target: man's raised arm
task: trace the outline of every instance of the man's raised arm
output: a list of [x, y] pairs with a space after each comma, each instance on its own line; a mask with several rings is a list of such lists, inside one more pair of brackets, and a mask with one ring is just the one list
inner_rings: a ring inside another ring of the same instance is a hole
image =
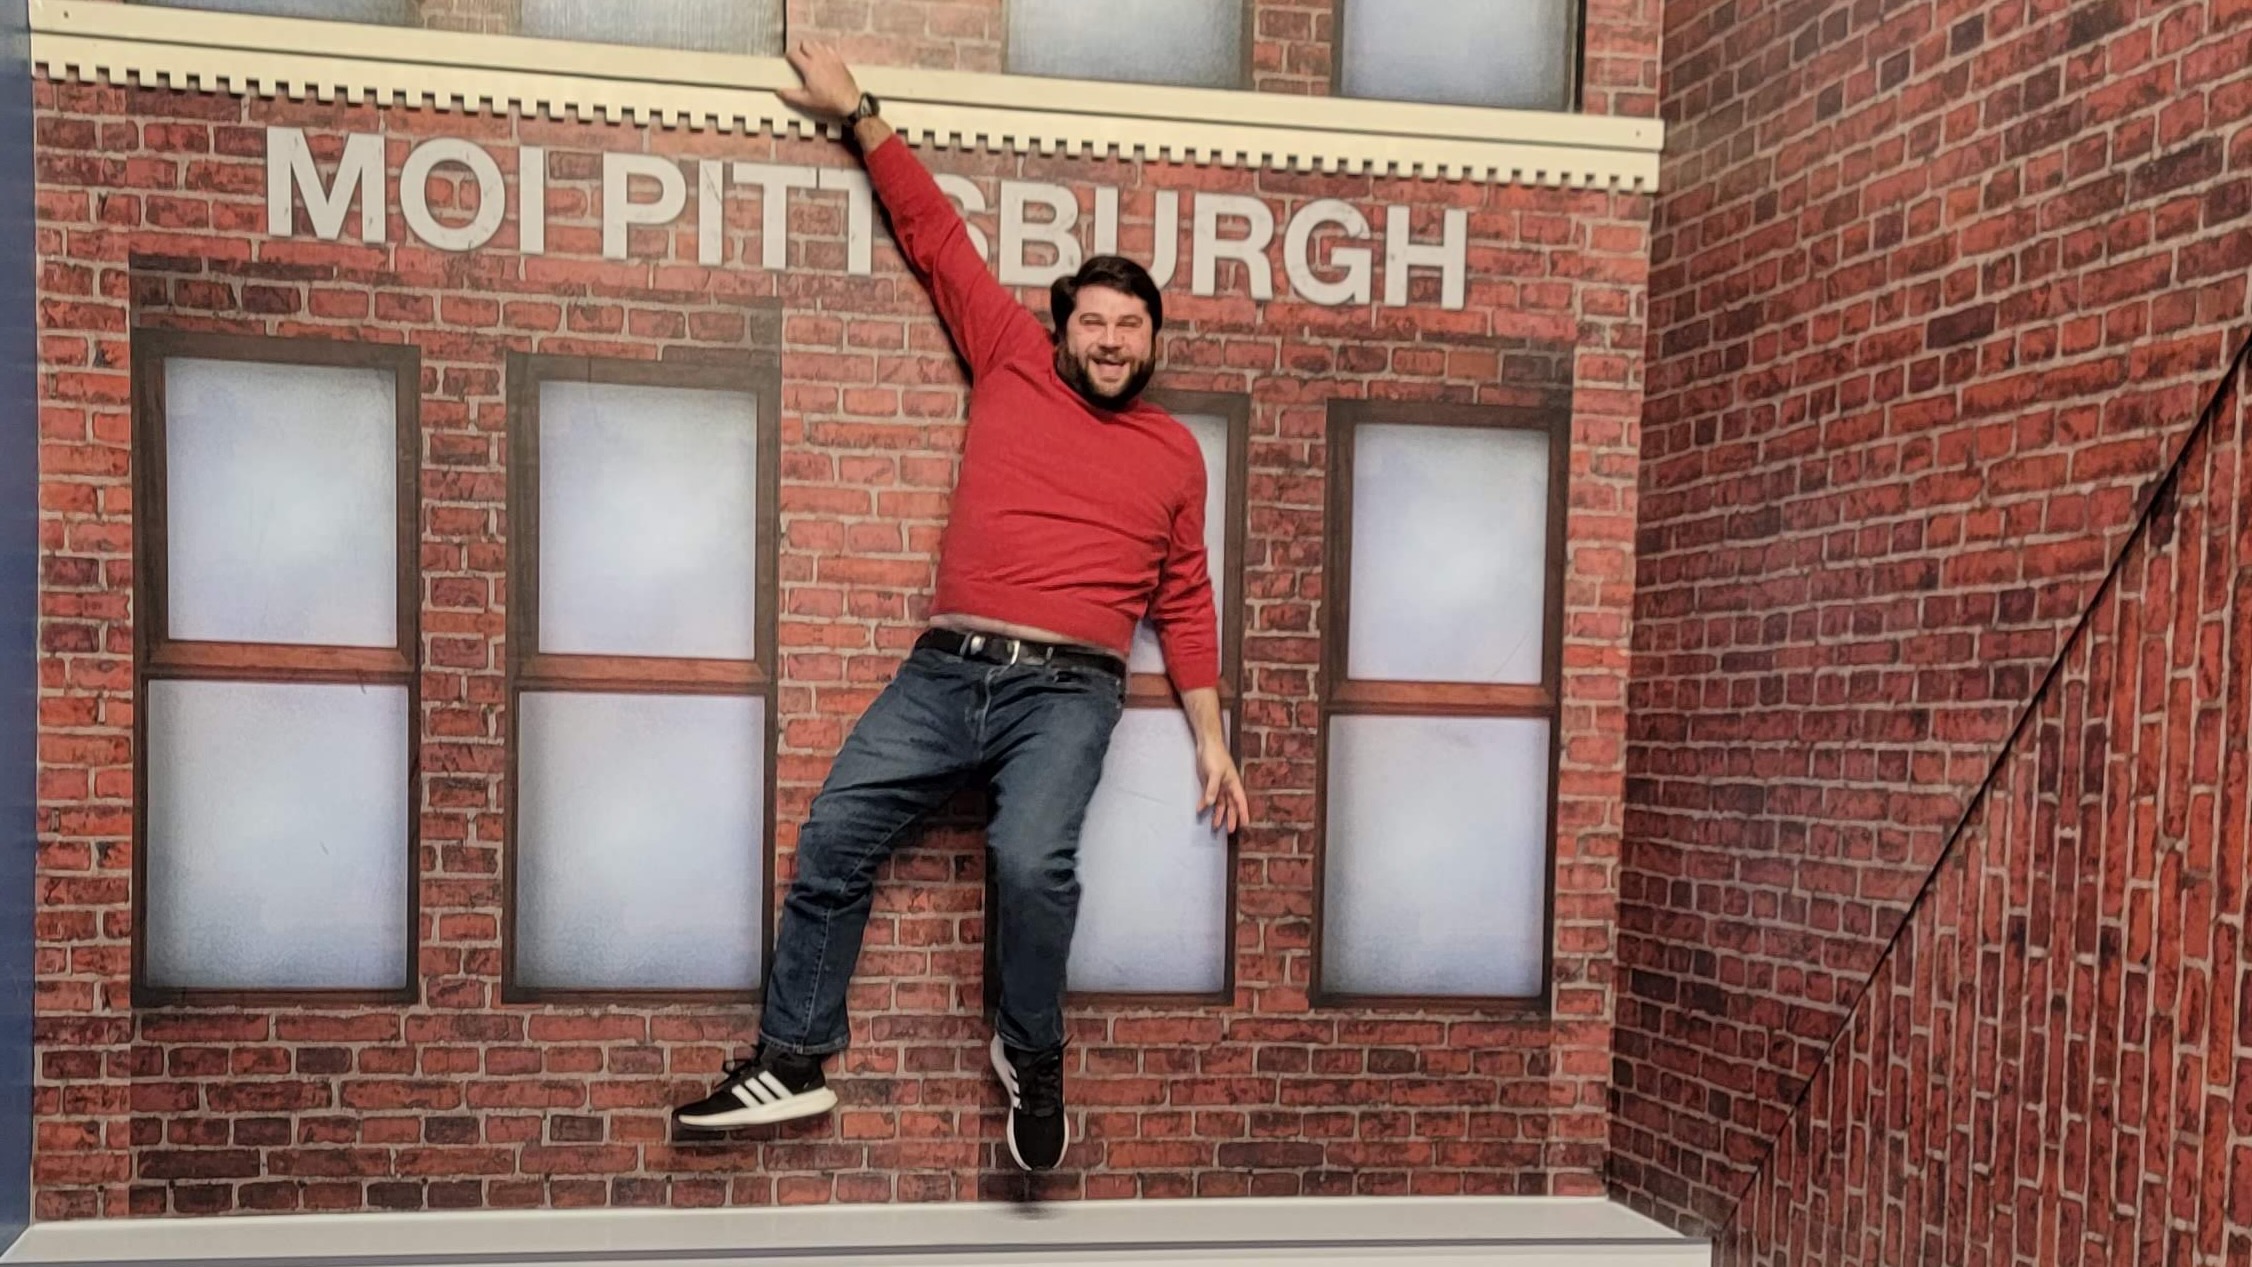
[[1044, 328], [989, 272], [954, 205], [888, 123], [871, 113], [855, 119], [864, 95], [840, 55], [828, 44], [801, 42], [788, 49], [787, 58], [804, 80], [802, 88], [780, 90], [784, 103], [824, 119], [849, 120], [875, 192], [890, 215], [896, 239], [908, 263], [923, 280], [956, 345], [975, 376], [1022, 348], [1037, 348], [1044, 356], [1049, 342]]

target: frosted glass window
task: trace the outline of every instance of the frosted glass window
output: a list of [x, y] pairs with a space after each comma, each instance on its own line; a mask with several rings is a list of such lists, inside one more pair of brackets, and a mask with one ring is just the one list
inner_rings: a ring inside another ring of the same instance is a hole
[[168, 633], [180, 640], [388, 647], [397, 645], [398, 430], [395, 374], [387, 370], [172, 358], [164, 361]]
[[1195, 812], [1199, 793], [1192, 733], [1182, 712], [1172, 708], [1127, 709], [1117, 726], [1081, 835], [1079, 871], [1083, 894], [1066, 977], [1071, 989], [1085, 991], [1212, 993], [1224, 988], [1226, 970], [1228, 855], [1226, 838]]
[[1550, 745], [1546, 719], [1341, 716], [1330, 721], [1322, 954], [1323, 987], [1341, 994], [1533, 997], [1542, 987]]
[[145, 980], [156, 987], [224, 989], [397, 989], [407, 984], [408, 698], [405, 687], [157, 680], [148, 683]]
[[1575, 55], [1569, 0], [1344, 0], [1341, 17], [1341, 93], [1354, 97], [1547, 110], [1567, 109]]
[[519, 32], [532, 36], [594, 42], [717, 52], [779, 54], [782, 47], [781, 5], [777, 0], [521, 0]]
[[1543, 679], [1549, 471], [1548, 436], [1543, 432], [1486, 428], [1363, 424], [1354, 431], [1348, 669], [1355, 680], [1538, 683]]
[[1243, 68], [1244, 0], [1106, 0], [1098, 5], [1082, 0], [1008, 0], [1007, 66], [1010, 72], [1101, 80], [1214, 87], [1239, 87]]
[[515, 938], [516, 981], [538, 989], [752, 989], [760, 981], [763, 898], [765, 700], [752, 697], [528, 693], [520, 696]]
[[139, 0], [139, 2], [165, 6], [243, 14], [383, 24], [411, 25], [417, 20], [413, 0]]
[[[1205, 541], [1208, 554], [1207, 567], [1213, 587], [1216, 604], [1225, 600], [1225, 578], [1231, 561], [1227, 554], [1229, 507], [1226, 500], [1230, 481], [1228, 419], [1215, 415], [1178, 415], [1179, 420], [1195, 435], [1203, 455], [1206, 474]], [[1131, 648], [1130, 669], [1135, 672], [1158, 673], [1164, 670], [1164, 661], [1153, 622], [1145, 619], [1138, 623]]]
[[539, 649], [544, 652], [749, 660], [755, 656], [756, 401], [748, 394], [709, 390], [548, 381], [541, 384], [539, 410]]

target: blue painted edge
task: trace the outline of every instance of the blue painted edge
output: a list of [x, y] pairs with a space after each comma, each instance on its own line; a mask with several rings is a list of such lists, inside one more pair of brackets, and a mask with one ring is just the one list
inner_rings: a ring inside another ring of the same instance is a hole
[[28, 0], [0, 0], [0, 1249], [14, 1243], [30, 1220], [33, 902], [36, 851], [35, 778], [38, 457], [35, 394], [33, 140]]

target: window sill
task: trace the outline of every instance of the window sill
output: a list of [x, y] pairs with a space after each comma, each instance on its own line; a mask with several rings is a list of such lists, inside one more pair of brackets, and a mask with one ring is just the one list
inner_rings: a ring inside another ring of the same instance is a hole
[[[814, 126], [782, 105], [774, 90], [796, 82], [782, 59], [262, 17], [82, 0], [31, 0], [32, 57], [50, 77], [254, 95], [501, 111], [746, 133], [807, 134]], [[886, 115], [914, 143], [944, 147], [1137, 158], [1153, 161], [1653, 192], [1664, 128], [1655, 120], [868, 66], [861, 79], [886, 102]]]

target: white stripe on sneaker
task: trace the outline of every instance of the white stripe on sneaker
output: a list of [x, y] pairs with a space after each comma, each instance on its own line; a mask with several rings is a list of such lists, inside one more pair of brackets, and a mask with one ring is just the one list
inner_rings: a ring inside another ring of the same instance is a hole
[[769, 1102], [774, 1102], [789, 1098], [793, 1093], [777, 1078], [771, 1070], [763, 1071], [755, 1081], [765, 1090], [771, 1093]]
[[746, 1107], [757, 1108], [762, 1102], [756, 1094], [750, 1090], [748, 1084], [738, 1083], [730, 1090]]

